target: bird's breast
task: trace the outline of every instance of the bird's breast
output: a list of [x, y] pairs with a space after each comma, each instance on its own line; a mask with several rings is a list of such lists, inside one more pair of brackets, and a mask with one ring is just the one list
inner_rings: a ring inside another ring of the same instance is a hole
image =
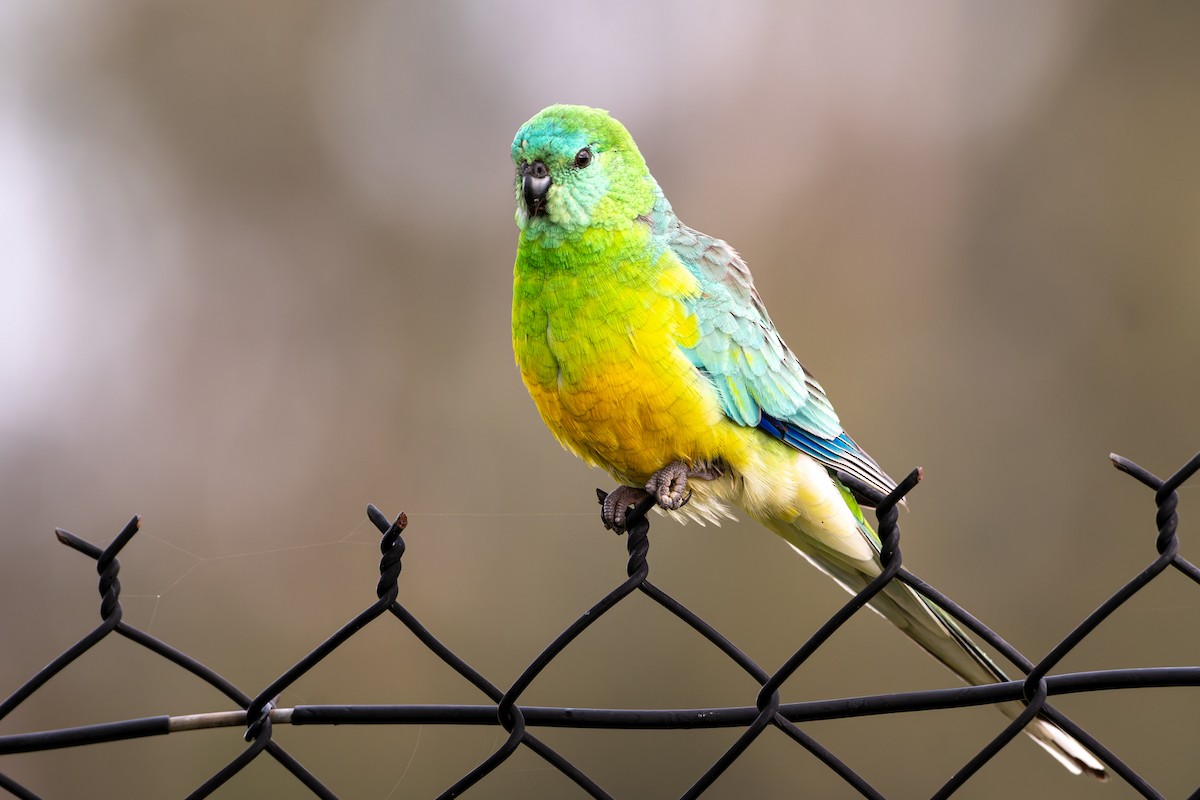
[[717, 457], [720, 445], [714, 433], [724, 419], [711, 386], [687, 359], [681, 347], [693, 346], [698, 335], [695, 319], [688, 312], [684, 299], [696, 289], [693, 276], [665, 255], [658, 260], [608, 259], [572, 264], [569, 269], [523, 269], [519, 257], [514, 288], [513, 325], [514, 349], [522, 377], [546, 424], [564, 445], [625, 483], [640, 485], [661, 467], [675, 460], [698, 461]]

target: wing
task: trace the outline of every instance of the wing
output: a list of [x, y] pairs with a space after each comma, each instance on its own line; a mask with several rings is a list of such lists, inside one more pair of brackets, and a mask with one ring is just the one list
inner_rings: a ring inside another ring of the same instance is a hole
[[700, 338], [696, 347], [685, 351], [695, 366], [707, 375], [718, 395], [725, 414], [737, 424], [757, 428], [816, 459], [838, 475], [859, 500], [871, 506], [897, 484], [845, 433], [822, 387], [785, 344], [770, 319], [755, 288], [747, 265], [728, 244], [676, 222], [667, 235], [671, 250], [700, 281], [702, 292], [690, 304], [699, 324]]

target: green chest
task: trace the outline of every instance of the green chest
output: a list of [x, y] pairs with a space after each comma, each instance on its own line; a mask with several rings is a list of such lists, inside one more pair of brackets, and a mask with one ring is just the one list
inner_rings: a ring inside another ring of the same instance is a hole
[[634, 328], [637, 324], [636, 301], [629, 295], [584, 276], [558, 274], [518, 277], [514, 283], [513, 332], [514, 353], [526, 383], [534, 381], [544, 388], [569, 391], [585, 382], [588, 373], [611, 367], [615, 361], [629, 360], [634, 350]]
[[652, 258], [648, 240], [645, 234], [603, 232], [603, 242], [583, 240], [577, 245], [547, 250], [531, 245], [520, 248], [515, 269], [513, 300], [513, 348], [526, 383], [534, 381], [544, 387], [556, 386], [568, 390], [585, 379], [585, 372], [608, 368], [614, 362], [627, 361], [636, 354], [649, 309], [667, 300], [656, 287], [660, 266]]

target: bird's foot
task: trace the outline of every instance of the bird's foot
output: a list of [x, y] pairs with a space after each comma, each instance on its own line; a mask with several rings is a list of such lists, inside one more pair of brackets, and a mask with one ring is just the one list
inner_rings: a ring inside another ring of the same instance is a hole
[[602, 509], [602, 521], [606, 529], [615, 531], [619, 534], [625, 532], [625, 519], [628, 508], [636, 505], [648, 496], [648, 492], [641, 488], [622, 485], [607, 494], [597, 488], [597, 493]]
[[679, 510], [690, 498], [690, 494], [687, 489], [689, 466], [681, 461], [671, 463], [654, 473], [646, 485], [646, 491], [655, 496], [658, 505], [667, 510]]
[[673, 511], [685, 506], [691, 496], [688, 486], [688, 479], [714, 480], [723, 473], [717, 464], [705, 463], [691, 466], [681, 461], [675, 461], [657, 471], [646, 484], [646, 491], [655, 496], [657, 504], [663, 509]]
[[675, 511], [687, 504], [691, 496], [688, 486], [688, 479], [714, 480], [723, 473], [717, 464], [703, 464], [691, 466], [682, 461], [675, 461], [655, 472], [643, 488], [622, 485], [606, 495], [598, 491], [602, 508], [602, 521], [607, 529], [624, 532], [625, 515], [628, 508], [639, 503], [649, 495], [653, 495], [658, 506], [666, 510]]

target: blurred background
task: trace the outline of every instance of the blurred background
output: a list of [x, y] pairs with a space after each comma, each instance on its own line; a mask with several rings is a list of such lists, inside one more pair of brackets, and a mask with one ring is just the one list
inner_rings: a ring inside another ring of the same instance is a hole
[[[905, 563], [1036, 659], [1155, 555], [1152, 494], [1108, 464], [1114, 450], [1165, 476], [1198, 450], [1200, 210], [1200, 5], [1103, 2], [738, 3], [360, 3], [25, 0], [0, 7], [0, 695], [5, 696], [97, 622], [94, 562], [55, 543], [55, 525], [105, 545], [136, 512], [144, 528], [121, 556], [124, 618], [210, 665], [252, 695], [374, 599], [378, 536], [364, 517], [366, 502], [411, 518], [399, 600], [494, 683], [506, 687], [559, 631], [625, 576], [624, 544], [599, 526], [593, 490], [612, 482], [562, 451], [543, 427], [512, 365], [508, 308], [516, 237], [509, 144], [520, 123], [554, 101], [605, 106], [628, 126], [683, 221], [739, 248], [786, 339], [829, 391], [850, 433], [896, 477], [921, 464], [927, 474], [902, 518]], [[702, 528], [654, 521], [650, 577], [773, 671], [846, 599], [839, 589], [754, 523]], [[691, 631], [642, 597], [630, 598], [569, 648], [523, 695], [527, 705], [679, 707], [751, 704], [756, 686]], [[497, 728], [398, 727], [276, 728], [277, 739], [343, 798], [434, 797], [501, 742]], [[183, 796], [243, 749], [238, 729], [225, 729], [0, 759], [0, 769], [47, 798]], [[151, 715], [227, 710], [228, 700], [129, 642], [112, 636], [0, 723], [1, 734]], [[1004, 725], [995, 710], [979, 708], [804, 726], [889, 797], [926, 797]], [[282, 695], [279, 703], [485, 703], [391, 617], [379, 620]], [[1057, 704], [1170, 797], [1199, 785], [1200, 695], [1163, 689], [1067, 697]], [[736, 732], [545, 732], [544, 738], [618, 798], [677, 797], [736, 738]], [[1155, 582], [1062, 662], [1061, 670], [1200, 664], [1200, 591], [1173, 571]], [[785, 701], [951, 686], [954, 679], [878, 618], [864, 613], [836, 636], [784, 686]], [[706, 797], [857, 796], [786, 737], [768, 730]], [[959, 796], [1131, 797], [1128, 786], [1074, 780], [1030, 743], [1018, 740], [981, 771]], [[523, 750], [470, 793], [481, 798], [567, 798], [582, 792]], [[303, 797], [299, 783], [263, 757], [218, 793], [228, 798]], [[1182, 490], [1183, 553], [1200, 556], [1191, 518], [1199, 483]]]

